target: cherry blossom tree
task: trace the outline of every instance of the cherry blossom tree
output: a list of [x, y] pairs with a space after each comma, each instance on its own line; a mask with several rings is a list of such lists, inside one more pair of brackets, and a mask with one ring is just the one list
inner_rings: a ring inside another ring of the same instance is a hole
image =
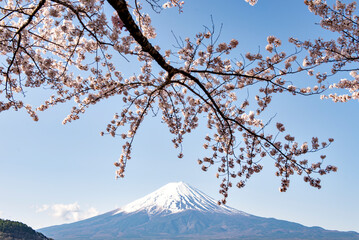
[[[38, 120], [37, 111], [43, 111], [60, 103], [73, 101], [74, 105], [70, 114], [63, 120], [64, 124], [78, 119], [91, 106], [109, 97], [122, 96], [123, 110], [117, 113], [102, 134], [122, 138], [124, 143], [119, 161], [115, 163], [118, 177], [124, 177], [125, 168], [130, 159], [134, 138], [145, 117], [159, 111], [173, 138], [174, 147], [179, 149], [178, 157], [183, 158], [182, 147], [183, 137], [203, 123], [199, 118], [206, 116], [209, 135], [204, 136], [204, 148], [208, 150], [207, 156], [197, 161], [204, 171], [211, 167], [218, 168], [217, 177], [221, 179], [220, 193], [224, 196], [218, 204], [225, 204], [229, 189], [233, 184], [241, 189], [252, 175], [262, 170], [261, 161], [268, 158], [273, 160], [277, 169], [275, 174], [281, 178], [280, 191], [286, 191], [289, 186], [291, 175], [303, 175], [304, 181], [317, 188], [321, 187], [319, 176], [338, 169], [334, 166], [323, 166], [324, 155], [315, 161], [309, 161], [307, 155], [327, 147], [334, 140], [320, 141], [316, 136], [307, 142], [299, 143], [285, 128], [283, 123], [263, 122], [260, 117], [270, 104], [273, 97], [282, 93], [305, 96], [322, 93], [328, 88], [348, 89], [350, 94], [331, 94], [323, 96], [340, 102], [358, 98], [359, 77], [353, 64], [358, 60], [358, 18], [355, 14], [355, 3], [345, 5], [339, 0], [332, 8], [322, 0], [303, 1], [313, 13], [321, 17], [321, 27], [339, 33], [338, 41], [330, 40], [301, 41], [293, 38], [289, 40], [297, 47], [295, 52], [288, 53], [281, 50], [281, 40], [273, 36], [268, 37], [264, 53], [246, 53], [242, 60], [231, 58], [239, 42], [234, 39], [228, 42], [219, 42], [213, 28], [208, 28], [194, 36], [185, 38], [184, 43], [178, 43], [178, 48], [166, 50], [150, 42], [155, 42], [156, 32], [151, 23], [150, 13], [176, 7], [181, 13], [185, 2], [178, 0], [163, 2], [159, 0], [134, 1], [116, 0], [37, 0], [6, 0], [1, 2], [0, 36], [1, 66], [0, 111], [25, 109], [34, 120]], [[39, 106], [32, 106], [25, 103], [24, 93], [33, 88], [44, 88], [52, 95]], [[332, 76], [341, 71], [349, 71], [353, 79], [347, 79], [327, 85], [328, 74], [317, 71], [316, 67], [324, 64], [330, 66]], [[294, 85], [287, 77], [302, 72], [316, 78], [312, 86], [301, 88]], [[114, 55], [127, 59], [135, 59], [139, 66], [136, 74], [128, 75], [114, 59]], [[255, 95], [255, 102], [239, 96], [248, 91]], [[269, 134], [264, 130], [268, 124], [274, 124], [278, 130]], [[104, 10], [105, 5], [113, 7], [114, 13], [111, 17]], [[309, 55], [299, 62], [299, 53], [304, 49]], [[143, 13], [143, 4], [149, 5], [153, 12]], [[245, 0], [253, 6], [257, 0]]]

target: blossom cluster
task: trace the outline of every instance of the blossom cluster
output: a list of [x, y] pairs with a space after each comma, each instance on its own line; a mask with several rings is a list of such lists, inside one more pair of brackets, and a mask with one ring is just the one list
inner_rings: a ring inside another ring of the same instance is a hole
[[[329, 98], [336, 102], [346, 102], [353, 99], [359, 99], [359, 86], [357, 74], [358, 69], [356, 66], [359, 60], [358, 50], [359, 46], [359, 18], [357, 14], [356, 1], [346, 4], [339, 0], [332, 6], [321, 0], [304, 0], [310, 11], [321, 17], [320, 24], [321, 27], [339, 35], [336, 40], [325, 40], [321, 38], [311, 41], [300, 41], [293, 38], [289, 40], [298, 47], [302, 47], [308, 51], [308, 55], [303, 62], [303, 67], [312, 68], [308, 73], [311, 76], [315, 76], [318, 83], [328, 82], [327, 86], [331, 89], [344, 89], [348, 92], [338, 94], [337, 91], [322, 96], [322, 98]], [[332, 83], [328, 81], [328, 77], [335, 75], [341, 72], [350, 72], [351, 79], [344, 78], [337, 82]], [[330, 73], [317, 71], [315, 74], [313, 69], [320, 65], [330, 65]]]
[[178, 0], [170, 0], [163, 4], [163, 8], [170, 8], [177, 7], [179, 10], [179, 12], [182, 12], [183, 10], [184, 1]]
[[244, 0], [247, 2], [252, 6], [253, 6], [259, 1], [257, 0]]

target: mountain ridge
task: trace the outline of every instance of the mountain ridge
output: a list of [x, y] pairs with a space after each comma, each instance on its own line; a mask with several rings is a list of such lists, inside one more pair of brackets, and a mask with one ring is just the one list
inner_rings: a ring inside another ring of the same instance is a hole
[[183, 182], [170, 183], [155, 191], [118, 209], [87, 219], [73, 223], [44, 228], [39, 231], [57, 240], [86, 240], [139, 239], [230, 239], [253, 240], [354, 240], [359, 240], [359, 233], [353, 232], [344, 232], [328, 230], [318, 227], [307, 227], [297, 223], [269, 218], [257, 217], [227, 206], [219, 206], [214, 199]]

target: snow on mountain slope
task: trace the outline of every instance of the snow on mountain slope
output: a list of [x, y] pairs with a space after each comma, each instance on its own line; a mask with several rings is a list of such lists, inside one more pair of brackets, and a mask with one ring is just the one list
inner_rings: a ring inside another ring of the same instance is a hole
[[191, 210], [206, 211], [215, 213], [236, 214], [241, 213], [239, 214], [249, 215], [236, 209], [226, 206], [219, 206], [215, 200], [198, 190], [182, 182], [176, 182], [174, 183], [170, 183], [164, 186], [152, 193], [145, 196], [118, 209], [113, 215], [121, 213], [129, 213], [141, 211], [145, 211], [149, 214], [167, 214], [178, 213], [187, 210]]
[[170, 183], [150, 194], [123, 207], [91, 218], [69, 224], [48, 227], [38, 230], [46, 235], [57, 240], [125, 240], [144, 239], [148, 240], [189, 239], [207, 240], [211, 239], [252, 240], [271, 240], [275, 239], [288, 240], [359, 240], [359, 234], [354, 232], [329, 231], [318, 227], [306, 227], [296, 223], [270, 218], [264, 218], [250, 215], [229, 207], [217, 205], [216, 201], [198, 190], [182, 182], [177, 183]]

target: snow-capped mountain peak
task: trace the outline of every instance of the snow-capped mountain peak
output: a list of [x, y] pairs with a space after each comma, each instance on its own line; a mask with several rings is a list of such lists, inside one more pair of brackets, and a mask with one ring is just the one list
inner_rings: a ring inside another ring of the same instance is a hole
[[123, 207], [88, 219], [73, 223], [39, 229], [41, 232], [55, 239], [77, 240], [82, 239], [104, 240], [115, 239], [127, 240], [136, 239], [198, 239], [202, 240], [213, 239], [277, 239], [290, 240], [294, 239], [303, 240], [307, 239], [326, 240], [330, 239], [341, 240], [359, 240], [359, 233], [351, 232], [328, 231], [318, 227], [307, 227], [291, 222], [269, 218], [263, 218], [247, 214], [235, 209], [225, 206], [218, 206], [215, 200], [196, 189], [182, 182], [170, 183], [150, 194]]
[[230, 214], [239, 213], [246, 214], [236, 209], [225, 206], [219, 206], [215, 200], [207, 195], [183, 182], [173, 182], [175, 183], [170, 183], [151, 193], [117, 210], [114, 214], [123, 213], [129, 213], [141, 211], [145, 211], [149, 214], [169, 214], [181, 212], [187, 210], [193, 210], [214, 212]]

